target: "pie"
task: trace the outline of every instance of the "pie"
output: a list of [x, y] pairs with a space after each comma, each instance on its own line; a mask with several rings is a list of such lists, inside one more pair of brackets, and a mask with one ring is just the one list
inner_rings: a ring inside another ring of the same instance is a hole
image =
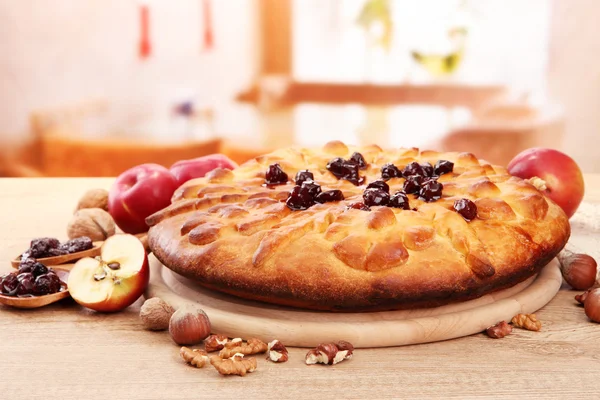
[[476, 298], [488, 293], [510, 287], [538, 273], [565, 245], [571, 233], [568, 218], [561, 208], [527, 181], [510, 175], [505, 168], [491, 164], [469, 153], [428, 151], [415, 148], [383, 150], [375, 145], [355, 147], [334, 140], [321, 148], [284, 148], [247, 162], [234, 170], [216, 169], [204, 177], [185, 182], [174, 194], [171, 205], [147, 218], [150, 250], [167, 268], [207, 288], [247, 299], [307, 309], [346, 312], [359, 312], [434, 307]]

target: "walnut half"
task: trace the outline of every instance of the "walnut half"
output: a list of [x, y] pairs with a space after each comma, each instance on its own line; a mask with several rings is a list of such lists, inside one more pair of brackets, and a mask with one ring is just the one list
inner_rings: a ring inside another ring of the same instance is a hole
[[180, 355], [185, 362], [189, 364], [198, 368], [201, 368], [208, 364], [209, 360], [208, 356], [206, 352], [198, 349], [192, 349], [185, 347], [181, 347], [180, 351]]
[[340, 341], [336, 343], [324, 343], [309, 351], [306, 355], [305, 360], [306, 364], [316, 364], [318, 363], [330, 365], [336, 364], [344, 360], [350, 359], [353, 355], [354, 348], [353, 345], [345, 341]]
[[218, 334], [213, 334], [205, 339], [205, 348], [206, 352], [212, 352], [217, 351], [223, 349], [225, 345], [228, 341], [228, 337], [226, 335]]
[[225, 344], [223, 349], [220, 351], [219, 356], [222, 358], [228, 358], [235, 354], [241, 354], [248, 355], [260, 353], [265, 353], [268, 348], [267, 344], [256, 338], [251, 338], [244, 342], [240, 339], [237, 338]]
[[257, 368], [257, 362], [255, 357], [248, 358], [244, 358], [244, 354], [236, 353], [232, 357], [224, 359], [217, 355], [211, 356], [210, 361], [211, 365], [222, 375], [235, 375], [244, 376], [248, 373], [254, 372]]
[[520, 313], [513, 317], [511, 321], [515, 327], [522, 328], [532, 331], [540, 331], [542, 326], [541, 322], [537, 318], [535, 314], [524, 314]]
[[278, 340], [276, 339], [268, 343], [267, 358], [269, 360], [277, 363], [286, 362], [288, 359], [288, 351], [286, 347]]

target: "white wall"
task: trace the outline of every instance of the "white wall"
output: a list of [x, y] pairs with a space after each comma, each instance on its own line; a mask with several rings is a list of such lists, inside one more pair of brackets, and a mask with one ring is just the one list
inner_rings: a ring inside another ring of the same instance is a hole
[[600, 21], [600, 0], [553, 0], [548, 86], [550, 96], [564, 107], [566, 118], [566, 138], [564, 142], [564, 150], [576, 159], [585, 172], [600, 172], [600, 152], [598, 143], [600, 138], [600, 35], [598, 35], [598, 21]]
[[28, 115], [32, 109], [65, 104], [99, 96], [117, 99], [121, 102], [150, 107], [162, 107], [181, 89], [193, 89], [201, 102], [212, 103], [225, 101], [250, 84], [258, 70], [259, 56], [258, 26], [256, 0], [212, 0], [215, 41], [215, 50], [205, 54], [201, 53], [202, 17], [199, 0], [150, 0], [153, 53], [149, 60], [139, 61], [137, 54], [139, 32], [137, 0], [0, 0], [0, 133], [3, 141], [17, 141], [26, 137], [28, 128]]

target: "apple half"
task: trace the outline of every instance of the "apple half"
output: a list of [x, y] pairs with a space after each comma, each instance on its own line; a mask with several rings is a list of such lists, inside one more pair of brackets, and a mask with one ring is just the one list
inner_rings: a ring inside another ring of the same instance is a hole
[[94, 258], [88, 257], [80, 259], [71, 270], [67, 284], [71, 297], [79, 304], [87, 308], [101, 312], [115, 312], [123, 310], [135, 302], [145, 291], [149, 282], [150, 271], [147, 253], [142, 243], [136, 236], [128, 234], [118, 234], [110, 237], [102, 244], [100, 256]]

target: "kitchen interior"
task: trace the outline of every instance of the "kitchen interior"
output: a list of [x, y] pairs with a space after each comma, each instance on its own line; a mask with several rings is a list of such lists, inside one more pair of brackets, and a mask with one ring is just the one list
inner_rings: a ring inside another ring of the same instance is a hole
[[375, 143], [382, 147], [415, 147], [445, 151], [468, 151], [492, 163], [506, 165], [518, 152], [531, 147], [551, 147], [571, 155], [585, 173], [600, 172], [600, 163], [591, 144], [600, 125], [600, 70], [592, 55], [600, 48], [600, 38], [593, 34], [600, 3], [590, 0], [480, 0], [416, 1], [403, 0], [145, 0], [27, 1], [1, 0], [0, 5], [0, 46], [3, 56], [0, 65], [0, 177], [51, 177], [114, 176], [135, 165], [152, 162], [168, 167], [178, 161], [220, 152], [238, 163], [284, 146], [318, 147], [333, 139], [356, 145]]

